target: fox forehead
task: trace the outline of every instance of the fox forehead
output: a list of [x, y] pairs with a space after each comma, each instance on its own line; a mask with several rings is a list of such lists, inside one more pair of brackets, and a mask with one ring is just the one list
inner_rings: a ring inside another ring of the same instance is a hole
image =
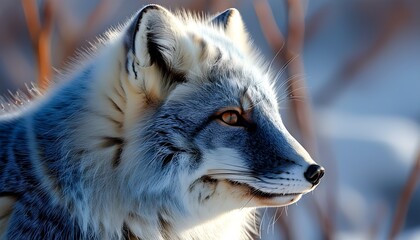
[[277, 98], [275, 93], [272, 88], [268, 74], [263, 74], [258, 71], [254, 71], [248, 67], [238, 65], [234, 67], [229, 67], [228, 61], [225, 62], [213, 67], [202, 76], [197, 76], [192, 74], [187, 77], [188, 81], [175, 87], [166, 100], [166, 102], [177, 102], [184, 103], [200, 101], [206, 105], [212, 104], [218, 107], [239, 107], [244, 111], [249, 111], [258, 104], [270, 111], [277, 111]]

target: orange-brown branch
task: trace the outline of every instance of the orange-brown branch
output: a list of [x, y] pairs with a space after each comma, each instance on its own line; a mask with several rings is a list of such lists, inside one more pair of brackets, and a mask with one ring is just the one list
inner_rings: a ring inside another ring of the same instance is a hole
[[27, 25], [31, 38], [32, 44], [36, 58], [38, 66], [38, 84], [39, 88], [44, 90], [48, 87], [51, 76], [52, 69], [51, 58], [51, 36], [53, 24], [53, 8], [51, 0], [45, 2], [43, 8], [44, 23], [41, 24], [38, 7], [35, 0], [23, 0], [21, 1]]
[[46, 1], [44, 7], [43, 14], [44, 12], [44, 23], [41, 30], [39, 35], [38, 46], [38, 52], [39, 74], [39, 88], [45, 90], [48, 86], [51, 79], [52, 74], [51, 51], [51, 38], [53, 23], [53, 9], [51, 1]]
[[40, 20], [38, 7], [35, 0], [21, 0], [21, 2], [26, 22], [27, 27], [29, 32], [34, 49], [36, 49], [39, 33], [41, 28], [41, 24]]

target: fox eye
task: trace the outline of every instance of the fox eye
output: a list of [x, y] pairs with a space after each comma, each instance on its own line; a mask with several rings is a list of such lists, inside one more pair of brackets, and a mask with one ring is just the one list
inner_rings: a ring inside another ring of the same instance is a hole
[[240, 116], [238, 112], [231, 110], [223, 112], [220, 116], [220, 119], [225, 123], [232, 126], [236, 126], [238, 125]]

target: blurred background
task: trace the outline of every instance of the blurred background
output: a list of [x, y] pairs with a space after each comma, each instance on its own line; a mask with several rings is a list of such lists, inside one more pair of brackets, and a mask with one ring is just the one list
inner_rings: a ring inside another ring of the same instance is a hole
[[48, 89], [49, 81], [70, 62], [75, 53], [89, 47], [99, 34], [125, 21], [140, 8], [148, 3], [156, 3], [172, 9], [184, 8], [200, 12], [215, 13], [233, 6], [240, 11], [253, 40], [267, 60], [272, 62], [272, 70], [279, 75], [278, 86], [282, 112], [286, 125], [311, 153], [316, 161], [326, 167], [326, 175], [319, 187], [296, 204], [285, 208], [261, 210], [263, 223], [259, 231], [261, 239], [420, 239], [420, 188], [418, 183], [420, 171], [420, 1], [414, 0], [311, 0], [213, 0], [157, 0], [153, 2], [137, 0], [0, 0], [0, 93], [12, 100], [15, 90], [27, 91], [26, 85], [34, 83], [44, 89]]

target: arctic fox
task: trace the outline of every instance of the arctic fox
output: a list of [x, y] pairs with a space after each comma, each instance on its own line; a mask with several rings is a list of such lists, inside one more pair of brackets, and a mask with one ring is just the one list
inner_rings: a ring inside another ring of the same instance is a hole
[[215, 16], [199, 17], [186, 12], [172, 13], [159, 5], [147, 5], [135, 14], [127, 24], [108, 33], [77, 69], [36, 102], [20, 110], [0, 116], [0, 238], [13, 239], [247, 239], [254, 224], [255, 209], [261, 207], [284, 206], [295, 202], [318, 185], [324, 171], [286, 130], [280, 117], [272, 77], [250, 43], [239, 13], [236, 9], [229, 9]]

